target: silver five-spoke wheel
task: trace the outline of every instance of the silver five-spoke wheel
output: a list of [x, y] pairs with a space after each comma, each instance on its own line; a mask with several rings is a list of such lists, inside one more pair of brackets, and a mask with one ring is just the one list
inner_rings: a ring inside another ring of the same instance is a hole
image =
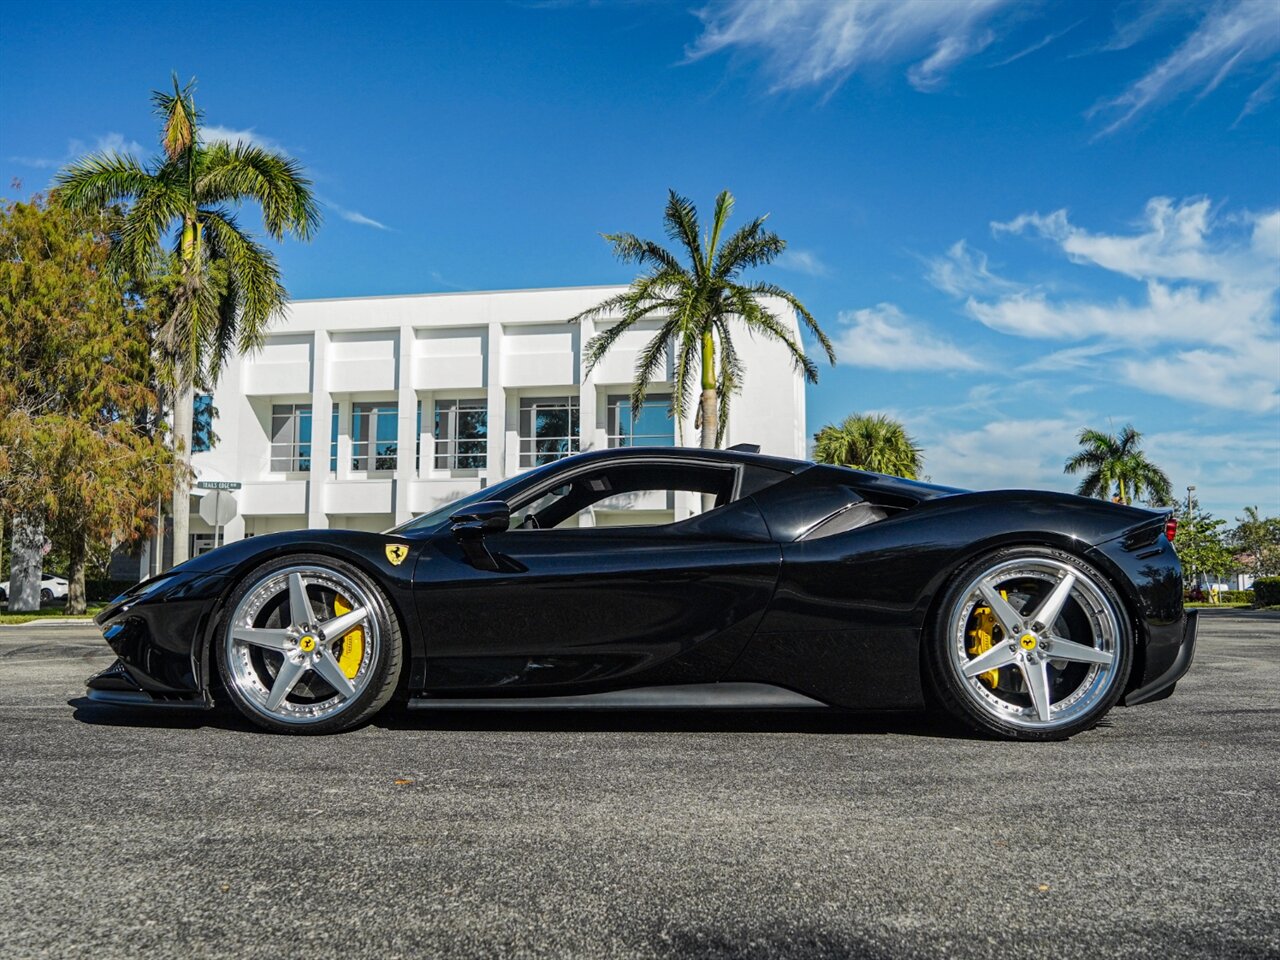
[[[345, 716], [363, 712], [372, 691], [381, 694], [387, 679], [387, 615], [382, 597], [366, 578], [337, 562], [279, 562], [253, 572], [232, 598], [230, 615], [224, 622], [219, 661], [224, 683], [237, 704], [251, 719], [275, 729], [340, 728], [349, 725]], [[399, 657], [391, 658], [398, 674]]]
[[1092, 725], [1115, 702], [1127, 677], [1129, 632], [1118, 595], [1096, 570], [1067, 553], [1028, 548], [1003, 552], [964, 571], [947, 596], [942, 623], [942, 666], [947, 686], [965, 715], [981, 727], [1011, 736], [1066, 735]]

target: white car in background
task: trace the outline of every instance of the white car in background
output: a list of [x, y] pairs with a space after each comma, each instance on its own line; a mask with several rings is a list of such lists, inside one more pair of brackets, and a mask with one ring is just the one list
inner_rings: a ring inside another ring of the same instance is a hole
[[[64, 599], [68, 596], [69, 585], [66, 579], [45, 573], [41, 576], [40, 597], [42, 603], [46, 603], [56, 599]], [[0, 602], [8, 602], [9, 582], [0, 583]]]

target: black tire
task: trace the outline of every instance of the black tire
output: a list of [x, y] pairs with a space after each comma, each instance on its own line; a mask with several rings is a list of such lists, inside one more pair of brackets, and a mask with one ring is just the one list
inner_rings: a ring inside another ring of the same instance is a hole
[[[375, 581], [358, 568], [342, 560], [326, 555], [300, 554], [276, 558], [257, 567], [246, 576], [232, 593], [222, 611], [219, 624], [212, 640], [222, 686], [239, 711], [254, 723], [273, 732], [298, 735], [327, 734], [348, 730], [366, 723], [391, 700], [400, 679], [403, 655], [402, 630], [388, 598]], [[348, 581], [364, 592], [379, 641], [368, 665], [368, 677], [355, 694], [335, 708], [333, 713], [320, 719], [282, 721], [264, 712], [264, 707], [243, 691], [230, 659], [235, 645], [232, 636], [232, 618], [248, 595], [288, 568], [328, 571]]]
[[[1069, 552], [1033, 545], [1001, 549], [967, 563], [951, 578], [929, 626], [923, 653], [926, 688], [934, 704], [973, 730], [1002, 739], [1032, 741], [1062, 740], [1096, 726], [1124, 693], [1133, 661], [1134, 629], [1125, 604], [1111, 582], [1093, 566]], [[1045, 594], [1022, 601], [1021, 609], [1011, 599], [1009, 608], [1028, 622], [1023, 628], [1031, 635], [1029, 652], [1024, 652], [1025, 645], [1001, 632], [999, 644], [1019, 658], [1039, 657], [1050, 679], [1046, 685], [1049, 721], [1042, 720], [1030, 692], [1029, 676], [1019, 662], [1006, 665], [1015, 671], [1010, 686], [1024, 685], [1026, 694], [1003, 693], [997, 688], [1006, 682], [1002, 673], [998, 686], [984, 694], [979, 676], [963, 677], [960, 664], [962, 648], [972, 613], [975, 581], [1000, 577], [1000, 571], [1045, 570], [1054, 569], [1075, 574], [1083, 595], [1071, 594], [1064, 609], [1080, 628], [1077, 636], [1064, 638], [1095, 646], [1094, 654], [1109, 652], [1112, 660], [1107, 665], [1064, 661], [1053, 656], [1053, 624], [1037, 632], [1030, 616]], [[1055, 699], [1054, 693], [1071, 685], [1070, 669], [1091, 680]], [[1070, 710], [1059, 719], [1052, 719], [1052, 709], [1061, 706]], [[1003, 700], [1015, 701], [1024, 695], [1028, 703], [1000, 705]], [[1026, 716], [1013, 714], [1015, 709], [1028, 712]]]
[[53, 601], [54, 597], [52, 590], [48, 588], [42, 588], [40, 594], [41, 603], [49, 603]]

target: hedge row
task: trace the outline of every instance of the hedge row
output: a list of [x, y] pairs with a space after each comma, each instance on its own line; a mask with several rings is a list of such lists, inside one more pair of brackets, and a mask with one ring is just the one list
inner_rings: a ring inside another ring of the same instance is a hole
[[1254, 581], [1253, 591], [1256, 604], [1260, 606], [1267, 606], [1280, 605], [1280, 577], [1263, 577]]

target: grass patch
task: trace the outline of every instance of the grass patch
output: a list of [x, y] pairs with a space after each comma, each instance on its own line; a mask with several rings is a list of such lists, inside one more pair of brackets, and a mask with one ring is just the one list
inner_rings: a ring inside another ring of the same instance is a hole
[[1188, 601], [1183, 605], [1189, 609], [1218, 609], [1222, 608], [1243, 609], [1251, 608], [1251, 604], [1243, 602], [1235, 603], [1226, 603], [1192, 602]]
[[107, 605], [105, 604], [88, 604], [86, 615], [67, 615], [62, 607], [48, 607], [36, 612], [10, 613], [0, 613], [0, 625], [18, 625], [46, 619], [71, 619], [89, 621]]

